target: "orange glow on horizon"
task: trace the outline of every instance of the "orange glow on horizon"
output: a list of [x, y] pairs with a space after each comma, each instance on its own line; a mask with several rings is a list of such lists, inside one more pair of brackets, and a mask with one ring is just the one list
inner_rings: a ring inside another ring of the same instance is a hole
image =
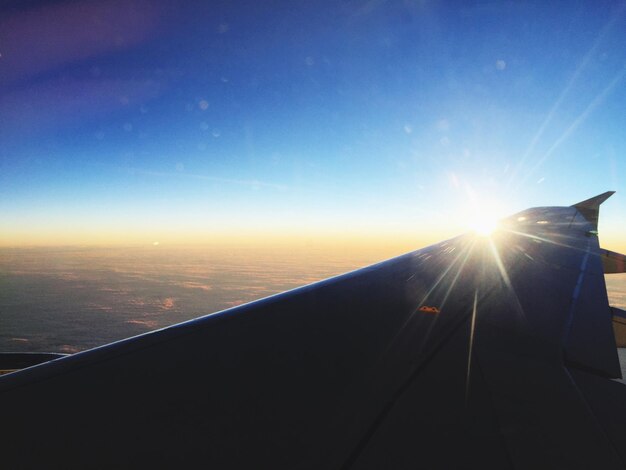
[[[0, 248], [23, 247], [96, 246], [144, 246], [154, 248], [196, 246], [200, 245], [291, 248], [306, 247], [317, 247], [331, 250], [340, 248], [354, 252], [385, 252], [397, 254], [415, 250], [456, 236], [468, 231], [467, 225], [463, 226], [464, 218], [459, 216], [449, 218], [450, 223], [417, 221], [403, 226], [362, 227], [348, 228], [344, 225], [326, 228], [320, 227], [277, 227], [273, 229], [265, 227], [220, 227], [214, 230], [202, 229], [155, 229], [138, 228], [122, 230], [95, 228], [67, 228], [51, 227], [45, 231], [23, 227], [0, 232]], [[626, 242], [620, 235], [619, 227], [600, 225], [600, 244], [603, 248], [626, 254]]]

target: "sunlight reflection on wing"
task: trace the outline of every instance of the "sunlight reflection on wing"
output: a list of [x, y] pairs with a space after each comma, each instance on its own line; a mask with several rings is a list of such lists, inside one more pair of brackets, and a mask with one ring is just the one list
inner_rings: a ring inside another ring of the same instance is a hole
[[468, 357], [466, 377], [466, 385], [465, 396], [466, 406], [469, 396], [469, 392], [471, 372], [471, 362], [473, 349], [475, 326], [476, 321], [477, 307], [478, 291], [479, 290], [475, 289], [473, 307], [471, 320], [470, 333], [468, 353]]
[[[464, 248], [459, 252], [448, 266], [417, 304], [418, 305], [411, 315], [408, 315], [406, 319], [397, 331], [387, 346], [377, 359], [376, 364], [379, 364], [397, 342], [402, 334], [406, 332], [406, 328], [413, 319], [415, 314], [419, 312], [419, 307], [427, 302], [428, 298], [435, 290], [447, 277], [454, 267], [458, 264], [460, 259], [465, 255], [463, 260], [444, 297], [444, 299], [438, 307], [441, 310], [464, 266], [474, 246], [475, 242], [469, 244], [465, 244]], [[407, 281], [413, 278], [415, 275], [414, 273]]]
[[[442, 300], [439, 305], [439, 309], [443, 312], [444, 307], [458, 280], [475, 246], [475, 241], [465, 247], [465, 251], [462, 251], [455, 261], [459, 259], [461, 254], [466, 253], [452, 280]], [[418, 352], [418, 357], [422, 353], [429, 341], [430, 336], [435, 327], [436, 324], [439, 317], [437, 316], [429, 325]], [[433, 286], [423, 299], [421, 303], [425, 303], [429, 295], [433, 292], [436, 286]]]
[[527, 320], [526, 316], [524, 312], [516, 292], [510, 280], [509, 276], [503, 263], [502, 262], [500, 255], [496, 246], [493, 242], [493, 240], [489, 239], [489, 243], [496, 265], [505, 284], [507, 288], [512, 295], [515, 300], [515, 305], [518, 313], [520, 313], [524, 320]]
[[[512, 230], [506, 230], [506, 232], [521, 236], [535, 240], [552, 244], [560, 247], [567, 248], [575, 250], [584, 252], [586, 250], [583, 250], [579, 247], [563, 243], [543, 237], [523, 232]], [[565, 238], [564, 236], [560, 238]]]

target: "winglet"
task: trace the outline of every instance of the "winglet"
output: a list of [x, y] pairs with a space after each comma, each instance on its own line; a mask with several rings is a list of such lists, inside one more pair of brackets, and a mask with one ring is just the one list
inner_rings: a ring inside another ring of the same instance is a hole
[[608, 191], [601, 194], [573, 205], [583, 216], [586, 219], [593, 224], [595, 230], [597, 230], [598, 221], [599, 213], [599, 206], [611, 196], [616, 192], [614, 191]]

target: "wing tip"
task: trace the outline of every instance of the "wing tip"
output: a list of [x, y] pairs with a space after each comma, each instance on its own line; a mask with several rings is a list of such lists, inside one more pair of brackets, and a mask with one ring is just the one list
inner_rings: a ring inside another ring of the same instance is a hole
[[585, 200], [572, 205], [572, 207], [580, 208], [593, 209], [598, 209], [600, 205], [604, 202], [616, 192], [614, 191], [607, 191], [591, 198]]
[[615, 193], [615, 191], [607, 191], [589, 199], [580, 202], [571, 206], [577, 209], [587, 221], [591, 223], [595, 231], [597, 231], [600, 205]]

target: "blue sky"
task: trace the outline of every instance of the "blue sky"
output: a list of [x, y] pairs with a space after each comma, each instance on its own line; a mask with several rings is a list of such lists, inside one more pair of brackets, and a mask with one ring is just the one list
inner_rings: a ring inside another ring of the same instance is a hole
[[417, 244], [463, 231], [472, 197], [503, 215], [535, 205], [567, 205], [609, 189], [619, 191], [603, 210], [603, 240], [615, 248], [626, 238], [626, 186], [623, 177], [626, 160], [626, 8], [624, 2], [391, 2], [379, 1], [238, 3], [232, 2], [115, 1], [109, 2], [15, 2], [0, 10], [0, 178], [1, 244], [46, 244], [150, 242], [157, 239], [185, 242], [208, 240], [215, 234], [242, 233], [415, 237]]

